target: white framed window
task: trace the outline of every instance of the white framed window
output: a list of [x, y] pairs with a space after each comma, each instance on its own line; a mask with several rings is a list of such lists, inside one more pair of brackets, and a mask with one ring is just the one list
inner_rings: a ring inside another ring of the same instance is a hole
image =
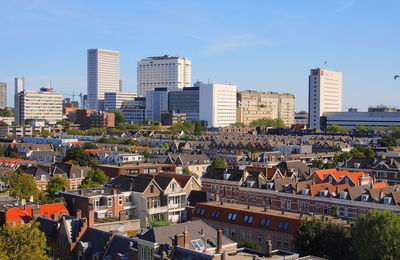
[[113, 202], [113, 198], [108, 198], [107, 201], [108, 207], [112, 207], [113, 203], [111, 202]]

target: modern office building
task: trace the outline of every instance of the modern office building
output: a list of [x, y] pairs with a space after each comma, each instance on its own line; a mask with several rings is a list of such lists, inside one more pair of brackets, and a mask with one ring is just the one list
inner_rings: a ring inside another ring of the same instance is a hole
[[236, 122], [236, 98], [237, 86], [233, 85], [213, 84], [205, 84], [201, 83], [198, 84], [200, 91], [199, 100], [200, 98], [199, 113], [199, 119], [206, 122], [208, 127], [224, 127]]
[[62, 119], [62, 94], [56, 94], [52, 88], [41, 88], [39, 92], [35, 91], [29, 91], [23, 90], [17, 94], [17, 102], [18, 106], [15, 110], [15, 122], [18, 124], [25, 124], [35, 122], [43, 122], [52, 124]]
[[323, 129], [329, 126], [333, 125], [337, 125], [343, 128], [354, 129], [359, 125], [368, 126], [373, 128], [377, 127], [381, 127], [400, 126], [400, 112], [325, 112], [321, 119], [321, 128]]
[[0, 108], [4, 108], [7, 107], [7, 83], [4, 83], [0, 82]]
[[117, 51], [101, 49], [89, 49], [87, 55], [87, 82], [88, 104], [88, 108], [93, 109], [100, 111], [104, 111], [104, 93], [109, 92], [119, 92], [120, 87], [119, 74], [119, 52]]
[[248, 126], [252, 121], [264, 118], [276, 119], [280, 119], [288, 126], [294, 123], [295, 98], [294, 95], [286, 93], [266, 92], [253, 91], [249, 90], [243, 91], [237, 91], [237, 122], [243, 123]]
[[146, 92], [162, 87], [171, 90], [181, 89], [185, 87], [190, 87], [191, 83], [191, 61], [185, 58], [165, 55], [164, 56], [150, 57], [140, 60], [137, 65], [137, 91], [139, 97], [146, 97]]
[[183, 90], [171, 91], [168, 94], [168, 110], [186, 114], [186, 120], [191, 121], [199, 121], [199, 87], [190, 87], [188, 88], [183, 88]]
[[16, 76], [15, 80], [15, 84], [14, 99], [14, 111], [15, 123], [18, 124], [19, 124], [20, 119], [19, 118], [19, 103], [18, 94], [22, 91], [24, 90], [24, 77], [17, 78]]
[[342, 112], [342, 74], [343, 73], [320, 68], [315, 69], [311, 69], [309, 77], [309, 127], [311, 128], [320, 129], [320, 117], [326, 112]]
[[115, 92], [106, 92], [104, 95], [104, 110], [117, 110], [122, 108], [123, 107], [129, 107], [134, 105], [134, 100], [137, 96], [136, 93]]
[[295, 116], [295, 124], [303, 125], [307, 126], [308, 124], [308, 114], [306, 113], [296, 113]]
[[135, 97], [131, 105], [129, 106], [124, 106], [120, 109], [119, 110], [123, 112], [125, 115], [125, 120], [126, 122], [135, 123], [141, 123], [146, 117], [146, 98], [142, 97]]
[[168, 113], [168, 89], [166, 88], [157, 88], [151, 91], [147, 91], [146, 96], [146, 119], [157, 121], [161, 122], [161, 114], [166, 113]]

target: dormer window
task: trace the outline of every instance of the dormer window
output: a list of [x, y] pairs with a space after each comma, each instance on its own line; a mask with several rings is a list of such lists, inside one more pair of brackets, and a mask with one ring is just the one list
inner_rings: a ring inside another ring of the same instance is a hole
[[369, 195], [367, 194], [362, 194], [361, 197], [361, 201], [366, 202], [368, 201], [369, 197]]
[[384, 204], [391, 204], [392, 198], [390, 197], [384, 197]]
[[349, 179], [347, 178], [345, 178], [345, 184], [349, 184]]
[[267, 188], [268, 190], [272, 190], [274, 185], [274, 183], [267, 183]]
[[347, 194], [349, 194], [345, 191], [341, 191], [340, 194], [340, 199], [346, 199], [347, 198]]
[[320, 193], [320, 197], [326, 197], [328, 194], [328, 190], [321, 190]]

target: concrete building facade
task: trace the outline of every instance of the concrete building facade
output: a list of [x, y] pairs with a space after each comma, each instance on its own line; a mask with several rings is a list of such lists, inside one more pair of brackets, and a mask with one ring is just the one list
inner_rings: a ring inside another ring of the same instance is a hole
[[4, 108], [7, 107], [7, 83], [4, 83], [0, 82], [0, 108]]
[[117, 110], [122, 108], [123, 107], [129, 107], [134, 105], [134, 100], [137, 96], [136, 93], [116, 92], [108, 92], [104, 93], [104, 110]]
[[166, 113], [168, 113], [168, 89], [166, 88], [157, 88], [151, 91], [147, 91], [146, 96], [146, 118], [150, 120], [161, 121], [161, 114]]
[[343, 128], [355, 129], [359, 125], [374, 127], [383, 127], [400, 126], [400, 112], [324, 112], [321, 122], [321, 128], [325, 128], [332, 125], [338, 125]]
[[207, 122], [208, 127], [224, 127], [236, 122], [236, 96], [237, 86], [233, 85], [213, 84], [204, 84], [202, 82], [199, 86], [200, 92], [199, 119]]
[[150, 57], [140, 60], [137, 65], [137, 91], [139, 97], [145, 97], [147, 91], [151, 91], [157, 88], [163, 87], [172, 90], [181, 89], [185, 87], [190, 87], [191, 83], [191, 61], [185, 58], [166, 55], [162, 56]]
[[175, 111], [179, 113], [185, 113], [188, 121], [199, 121], [199, 91], [200, 93], [199, 87], [192, 87], [188, 88], [185, 88], [181, 91], [173, 91], [169, 92], [168, 97], [168, 107], [169, 111]]
[[100, 49], [89, 49], [87, 53], [87, 82], [88, 104], [88, 108], [102, 111], [104, 108], [104, 93], [109, 92], [119, 92], [120, 87], [119, 76], [119, 51]]
[[330, 70], [319, 68], [315, 69], [312, 69], [309, 76], [309, 112], [308, 110], [309, 118], [309, 127], [311, 128], [320, 129], [320, 117], [326, 112], [342, 112], [342, 73]]
[[243, 123], [247, 125], [251, 123], [252, 121], [264, 118], [277, 119], [282, 119], [285, 125], [289, 126], [294, 123], [295, 98], [294, 95], [286, 93], [267, 92], [263, 92], [247, 90], [245, 91], [239, 91], [237, 94], [237, 122]]

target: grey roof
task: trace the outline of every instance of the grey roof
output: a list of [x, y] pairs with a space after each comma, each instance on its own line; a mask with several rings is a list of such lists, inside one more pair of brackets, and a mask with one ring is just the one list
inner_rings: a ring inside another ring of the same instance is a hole
[[195, 206], [196, 203], [208, 202], [212, 200], [213, 196], [209, 193], [205, 191], [191, 190], [187, 200], [188, 201], [190, 206]]
[[[197, 221], [188, 222], [172, 225], [160, 227], [155, 227], [149, 230], [142, 235], [138, 236], [140, 239], [160, 244], [167, 244], [173, 246], [174, 239], [175, 235], [183, 233], [186, 229], [189, 234], [190, 241], [198, 239], [202, 241], [208, 241], [207, 248], [211, 248], [216, 247], [217, 241], [217, 231], [213, 228], [207, 224], [200, 220], [195, 220]], [[223, 235], [222, 240], [222, 244], [225, 245], [235, 243], [227, 237]], [[188, 247], [192, 250], [195, 250], [195, 247], [190, 242]]]
[[243, 170], [230, 169], [218, 168], [214, 168], [207, 171], [207, 172], [203, 174], [202, 178], [208, 178], [213, 179], [224, 180], [224, 174], [229, 174], [227, 181], [239, 181], [242, 179], [243, 175]]
[[104, 257], [109, 256], [114, 256], [115, 254], [119, 254], [126, 255], [131, 247], [137, 247], [137, 242], [135, 239], [119, 235], [114, 235], [112, 239], [107, 248], [106, 252], [104, 253]]
[[147, 177], [121, 175], [120, 175], [115, 178], [111, 180], [106, 184], [104, 186], [126, 191], [129, 191], [144, 192], [148, 186], [152, 181], [152, 179]]
[[177, 246], [177, 247], [174, 248], [171, 254], [170, 258], [174, 260], [210, 260], [214, 259], [214, 256], [209, 254], [206, 254], [202, 252], [199, 252]]

